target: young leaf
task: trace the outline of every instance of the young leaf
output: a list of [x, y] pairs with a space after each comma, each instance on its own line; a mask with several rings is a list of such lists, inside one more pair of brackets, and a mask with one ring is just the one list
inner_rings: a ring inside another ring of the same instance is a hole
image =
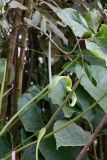
[[72, 101], [73, 102], [69, 105], [72, 107], [74, 107], [77, 101], [77, 98], [75, 93], [74, 91], [71, 97]]
[[[84, 146], [88, 140], [90, 136], [90, 133], [85, 131], [80, 127], [74, 123], [70, 125], [65, 128], [63, 128], [63, 129], [59, 131], [54, 134], [56, 141], [57, 149], [62, 146]], [[68, 121], [64, 120], [59, 120], [55, 122], [54, 127], [54, 131], [65, 124]]]
[[50, 85], [50, 90], [49, 97], [50, 97], [53, 104], [56, 104], [61, 105], [63, 101], [65, 96], [67, 95], [65, 94], [69, 91], [68, 90], [67, 88], [71, 88], [72, 86], [72, 82], [70, 78], [66, 76], [56, 76], [53, 80], [51, 87]]

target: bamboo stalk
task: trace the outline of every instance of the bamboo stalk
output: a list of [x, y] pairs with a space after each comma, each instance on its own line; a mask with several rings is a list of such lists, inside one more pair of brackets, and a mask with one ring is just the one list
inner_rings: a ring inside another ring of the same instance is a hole
[[[22, 44], [20, 48], [21, 48], [20, 55], [20, 57], [18, 59], [18, 63], [16, 69], [16, 83], [15, 98], [15, 106], [14, 113], [18, 112], [17, 111], [17, 105], [18, 99], [20, 96], [22, 92], [22, 84], [23, 78], [24, 62], [25, 54], [26, 50], [25, 52], [26, 42], [28, 31], [28, 25], [25, 24], [27, 23], [23, 21], [23, 24], [21, 29], [21, 33], [20, 33], [22, 37], [21, 41], [21, 45]], [[30, 0], [26, 0], [28, 1], [25, 1], [25, 5], [28, 9], [25, 11], [25, 15], [22, 17], [24, 20], [24, 17], [29, 18], [30, 18], [32, 11], [32, 5]]]
[[[16, 45], [17, 35], [19, 27], [17, 26], [20, 26], [21, 14], [22, 14], [21, 10], [17, 8], [18, 9], [14, 9], [16, 10], [12, 12], [15, 12], [15, 16], [12, 18], [14, 18], [13, 23], [13, 27], [12, 25], [13, 30], [11, 34], [9, 45], [9, 47], [7, 57], [7, 64], [6, 79], [5, 86], [5, 90], [8, 90], [8, 87], [10, 83], [12, 68], [13, 61], [15, 49]], [[6, 96], [3, 101], [2, 114], [1, 116], [0, 114], [0, 120], [1, 122], [5, 122], [6, 115], [7, 109], [7, 96]], [[24, 1], [22, 0], [16, 0], [21, 3]]]

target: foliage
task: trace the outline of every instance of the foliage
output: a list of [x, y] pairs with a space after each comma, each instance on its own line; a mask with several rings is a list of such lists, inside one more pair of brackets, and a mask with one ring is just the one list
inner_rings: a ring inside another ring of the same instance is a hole
[[[107, 113], [107, 58], [107, 24], [106, 20], [107, 16], [106, 9], [106, 1], [77, 1], [62, 1], [58, 0], [46, 1], [17, 0], [7, 1], [0, 0], [0, 112], [0, 159], [10, 159], [15, 160], [19, 159], [24, 160], [69, 160], [67, 159], [76, 160], [78, 155], [83, 147], [87, 145], [90, 140], [90, 136], [96, 133], [95, 128], [98, 128], [103, 118]], [[84, 160], [101, 159], [106, 159], [107, 124], [106, 124], [98, 131], [100, 131], [92, 142], [91, 145], [84, 156]]]

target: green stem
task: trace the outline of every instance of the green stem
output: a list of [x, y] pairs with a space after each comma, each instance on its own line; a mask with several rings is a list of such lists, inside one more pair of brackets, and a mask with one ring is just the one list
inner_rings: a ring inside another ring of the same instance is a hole
[[[49, 81], [49, 85], [53, 84], [52, 83], [52, 74], [51, 61], [51, 41], [49, 39], [48, 52], [48, 67]], [[51, 31], [50, 33], [50, 39], [51, 37]]]
[[7, 61], [5, 59], [5, 63], [4, 70], [3, 79], [1, 87], [0, 96], [0, 113], [1, 111], [2, 101], [3, 97], [4, 87], [5, 83], [6, 73]]
[[[85, 110], [80, 114], [76, 117], [67, 122], [65, 123], [67, 124], [65, 124], [61, 127], [51, 132], [45, 136], [44, 136], [42, 140], [44, 140], [50, 137], [55, 133], [61, 130], [69, 125], [73, 123], [82, 117], [88, 112], [92, 109], [106, 96], [107, 96], [107, 93], [105, 93], [102, 97], [98, 98], [100, 99], [96, 101]], [[16, 153], [20, 152], [26, 148], [27, 148], [31, 146], [36, 144], [37, 142], [37, 140], [24, 146], [16, 150]], [[10, 155], [3, 160], [6, 160], [12, 155]]]
[[[0, 137], [2, 137], [9, 129], [7, 128], [11, 128], [11, 125], [16, 119], [19, 115], [20, 114], [27, 108], [25, 107], [27, 107], [34, 101], [40, 97], [38, 96], [42, 96], [42, 95], [46, 90], [47, 92], [47, 90], [49, 86], [48, 84], [41, 92], [34, 97], [22, 108], [16, 113], [4, 127], [0, 132]], [[65, 68], [66, 69], [62, 69], [64, 70], [60, 72], [59, 75], [61, 75], [72, 65], [81, 57], [79, 56], [75, 58], [74, 61], [69, 63]]]
[[[7, 129], [9, 129], [13, 126], [18, 122], [18, 120], [22, 118], [33, 106], [33, 103], [32, 106], [28, 108], [26, 109], [28, 110], [24, 110], [20, 115], [12, 124], [10, 127], [10, 128]], [[34, 100], [34, 104], [36, 104], [48, 94], [49, 92], [48, 91], [46, 92], [42, 95], [35, 101]]]
[[[16, 150], [17, 149], [29, 140], [34, 137], [39, 133], [39, 131], [35, 133], [31, 136], [25, 140], [17, 146], [13, 149]], [[35, 103], [36, 104], [37, 103], [49, 93], [47, 92], [45, 93], [39, 98], [38, 99]], [[30, 109], [26, 110], [22, 113], [21, 112], [20, 118], [28, 111], [32, 108], [28, 108]], [[15, 125], [18, 121], [20, 119], [16, 119], [12, 124], [11, 127]], [[10, 152], [4, 157], [6, 157], [10, 154], [12, 153]], [[10, 129], [9, 127], [8, 130]], [[33, 105], [32, 104], [32, 106], [33, 106]]]
[[22, 108], [13, 116], [10, 120], [3, 128], [0, 132], [0, 137], [2, 137], [8, 130], [8, 128], [11, 128], [11, 124], [13, 126], [12, 124], [12, 122], [13, 124], [16, 119], [26, 108], [27, 107], [34, 101], [40, 97], [41, 95], [42, 97], [42, 95], [48, 88], [48, 86], [46, 86], [42, 91], [33, 98]]

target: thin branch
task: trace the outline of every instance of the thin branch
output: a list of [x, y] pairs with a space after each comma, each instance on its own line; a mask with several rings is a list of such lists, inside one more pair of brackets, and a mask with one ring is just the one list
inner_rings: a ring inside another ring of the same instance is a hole
[[[52, 83], [52, 73], [51, 62], [51, 57], [52, 59], [51, 55], [52, 57], [52, 52], [51, 54], [52, 50], [51, 42], [49, 39], [48, 50], [48, 69], [49, 81], [49, 85], [53, 84]], [[50, 38], [51, 40], [51, 31], [50, 33]]]
[[14, 88], [14, 84], [12, 84], [11, 88], [4, 93], [3, 96], [3, 97], [7, 95], [7, 93], [8, 95], [10, 91]]
[[[78, 45], [78, 42], [76, 43], [72, 51], [67, 52], [65, 51], [57, 45], [53, 39], [44, 31], [40, 28], [34, 25], [31, 25], [34, 27], [38, 30], [44, 33], [54, 45], [58, 50], [65, 54], [72, 54], [74, 52]], [[28, 23], [26, 17], [25, 20], [28, 24], [29, 22]], [[79, 41], [79, 40], [78, 39], [78, 41]]]
[[88, 149], [90, 146], [95, 140], [97, 136], [106, 122], [107, 122], [107, 114], [105, 114], [105, 115], [95, 130], [95, 132], [93, 133], [88, 141], [82, 150], [79, 154], [76, 160], [83, 160], [84, 157], [88, 150]]

